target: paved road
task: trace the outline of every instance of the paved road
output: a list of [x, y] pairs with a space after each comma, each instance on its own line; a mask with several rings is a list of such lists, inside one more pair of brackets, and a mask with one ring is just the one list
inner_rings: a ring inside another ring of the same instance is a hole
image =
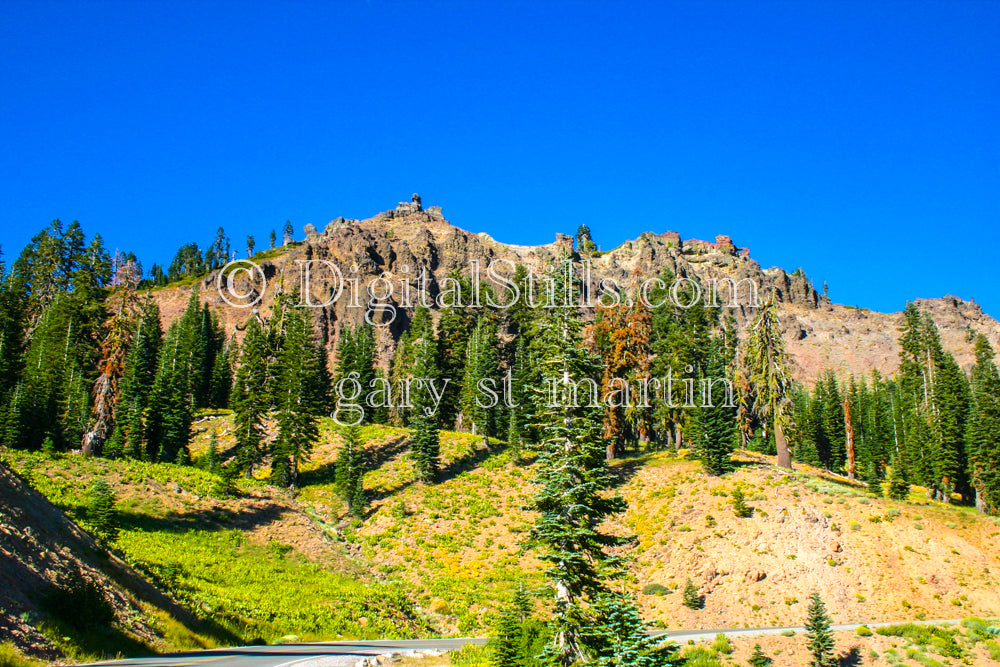
[[409, 640], [385, 640], [311, 643], [239, 647], [177, 653], [141, 658], [134, 658], [97, 663], [91, 665], [127, 667], [284, 667], [294, 665], [309, 667], [313, 664], [326, 666], [353, 665], [364, 656], [423, 650], [447, 651], [460, 648], [468, 643], [484, 644], [485, 638], [449, 638], [443, 639]]
[[[258, 667], [336, 667], [353, 665], [364, 656], [424, 650], [447, 651], [457, 649], [468, 643], [485, 644], [486, 638], [449, 638], [444, 639], [351, 641], [239, 647], [170, 654], [143, 658], [135, 658], [97, 663], [91, 665], [130, 667]], [[691, 640], [696, 641], [714, 638], [719, 633], [732, 637], [778, 634], [789, 631], [804, 632], [804, 626], [783, 627], [702, 629], [657, 632], [653, 635], [682, 643]], [[871, 628], [893, 625], [899, 622], [872, 622], [861, 624], [843, 624], [831, 626], [835, 630], [854, 630], [863, 624]], [[959, 623], [961, 619], [911, 621], [920, 624]]]

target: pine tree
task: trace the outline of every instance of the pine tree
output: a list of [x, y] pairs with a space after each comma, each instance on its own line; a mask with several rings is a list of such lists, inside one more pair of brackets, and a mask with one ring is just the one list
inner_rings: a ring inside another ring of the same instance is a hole
[[965, 441], [968, 449], [969, 475], [974, 490], [976, 507], [981, 511], [993, 513], [1000, 510], [1000, 373], [993, 361], [994, 353], [985, 336], [979, 333], [975, 345], [977, 363], [972, 372], [972, 402], [966, 428]]
[[239, 359], [239, 366], [236, 372], [232, 398], [234, 433], [236, 440], [234, 461], [230, 465], [235, 466], [233, 472], [239, 471], [249, 476], [254, 466], [260, 463], [264, 455], [264, 421], [271, 407], [271, 396], [267, 389], [269, 357], [268, 339], [257, 318], [252, 318], [247, 324]]
[[[624, 510], [626, 505], [621, 496], [607, 494], [615, 481], [607, 462], [600, 405], [576, 390], [590, 386], [596, 393], [601, 361], [582, 344], [580, 315], [571, 307], [544, 308], [531, 334], [534, 351], [546, 383], [536, 390], [533, 421], [538, 425], [537, 491], [529, 508], [539, 513], [528, 540], [537, 550], [539, 558], [548, 565], [545, 572], [556, 595], [551, 623], [552, 637], [543, 655], [546, 664], [567, 665], [588, 659], [592, 653], [605, 658], [597, 628], [601, 624], [600, 609], [593, 608], [602, 595], [611, 593], [606, 582], [622, 575], [622, 559], [606, 551], [630, 540], [600, 532], [599, 528], [606, 518]], [[555, 280], [554, 288], [555, 303], [565, 304], [573, 296], [563, 287], [568, 280]]]
[[869, 462], [866, 473], [866, 480], [869, 493], [877, 497], [881, 497], [883, 493], [882, 481], [879, 475], [879, 468], [877, 463], [873, 460]]
[[204, 465], [207, 471], [213, 474], [219, 474], [222, 468], [218, 450], [217, 436], [214, 430], [210, 436], [208, 448], [205, 457]]
[[659, 638], [645, 634], [646, 627], [633, 600], [623, 595], [603, 594], [599, 599], [597, 616], [601, 621], [596, 630], [596, 639], [600, 647], [597, 652], [597, 658], [590, 663], [598, 667], [663, 667], [674, 664], [678, 657], [676, 644], [662, 644]]
[[338, 455], [336, 466], [336, 480], [337, 486], [348, 507], [348, 512], [356, 516], [362, 516], [365, 508], [363, 484], [364, 465], [363, 460], [363, 444], [361, 440], [359, 427], [355, 425], [341, 428], [342, 447]]
[[[404, 384], [408, 379], [421, 377], [413, 373], [420, 342], [425, 339], [434, 339], [434, 324], [430, 311], [427, 307], [421, 306], [416, 309], [405, 334], [400, 337], [392, 362], [389, 377], [390, 382], [394, 385]], [[392, 407], [392, 421], [401, 426], [409, 426], [412, 418], [416, 413], [402, 401], [397, 401]], [[435, 358], [435, 369], [440, 367]], [[414, 391], [419, 391], [418, 387], [414, 384]]]
[[480, 434], [488, 445], [488, 437], [494, 434], [496, 406], [489, 406], [490, 397], [481, 390], [481, 383], [490, 380], [496, 381], [499, 369], [496, 353], [496, 331], [489, 317], [480, 317], [466, 345], [466, 361], [461, 383], [460, 405], [462, 413], [471, 423], [473, 432]]
[[193, 418], [193, 398], [189, 381], [191, 376], [192, 364], [183, 318], [170, 325], [160, 349], [157, 371], [150, 394], [148, 416], [146, 423], [146, 456], [151, 460], [173, 462], [185, 456], [190, 438]]
[[274, 229], [271, 229], [269, 236], [269, 249], [274, 249], [276, 241], [276, 233]]
[[805, 626], [806, 630], [807, 646], [813, 657], [810, 667], [834, 667], [837, 663], [834, 654], [835, 643], [831, 627], [831, 621], [824, 603], [820, 597], [818, 592], [814, 591], [811, 595], [808, 610], [808, 618]]
[[531, 358], [525, 335], [518, 335], [516, 343], [515, 352], [510, 371], [510, 393], [509, 402], [512, 407], [507, 407], [507, 440], [513, 454], [519, 458], [524, 447], [524, 443], [532, 438], [529, 415], [531, 411], [529, 406], [530, 398], [529, 388], [539, 384], [536, 371]]
[[746, 503], [744, 493], [741, 486], [737, 485], [732, 492], [732, 501], [734, 514], [740, 518], [748, 518], [752, 515], [753, 509]]
[[788, 415], [790, 386], [782, 336], [773, 294], [764, 305], [751, 326], [743, 351], [741, 369], [753, 391], [751, 410], [773, 430], [779, 467], [791, 468], [791, 456], [784, 434]]
[[87, 520], [98, 536], [107, 541], [113, 541], [117, 538], [118, 530], [117, 520], [115, 511], [116, 497], [109, 483], [104, 478], [97, 478], [91, 485], [88, 491]]
[[630, 400], [631, 391], [637, 391], [640, 381], [648, 379], [650, 368], [651, 315], [638, 297], [630, 305], [622, 304], [598, 308], [594, 332], [596, 345], [603, 358], [603, 371], [601, 381], [601, 391], [606, 410], [604, 421], [605, 435], [610, 444], [606, 455], [611, 459], [630, 442], [647, 441], [651, 427], [652, 415], [650, 410], [641, 406], [642, 401]]
[[411, 450], [416, 466], [418, 479], [426, 483], [437, 482], [440, 466], [439, 416], [435, 413], [433, 398], [430, 391], [431, 383], [437, 379], [439, 374], [436, 362], [436, 348], [433, 338], [428, 336], [414, 342], [416, 349], [416, 357], [413, 368], [413, 377], [420, 383], [413, 398], [413, 414], [411, 444]]
[[702, 608], [703, 601], [698, 589], [689, 577], [688, 577], [683, 593], [682, 604], [690, 609], [697, 610]]
[[708, 473], [714, 475], [721, 475], [734, 469], [730, 454], [734, 451], [736, 440], [736, 411], [731, 392], [727, 391], [726, 372], [722, 351], [717, 340], [713, 338], [709, 355], [708, 367], [701, 380], [702, 387], [706, 389], [703, 401], [709, 404], [697, 407], [692, 412], [692, 440]]
[[284, 336], [278, 358], [278, 375], [276, 396], [277, 410], [276, 416], [277, 435], [271, 447], [272, 467], [272, 477], [277, 484], [295, 489], [297, 485], [300, 464], [308, 461], [318, 435], [317, 417], [322, 410], [317, 390], [320, 383], [316, 380], [323, 372], [319, 367], [311, 323], [308, 319], [308, 313], [289, 310], [284, 313], [285, 321]]
[[760, 644], [759, 643], [754, 646], [753, 651], [748, 661], [749, 667], [769, 667], [773, 664], [773, 660], [765, 654]]
[[509, 604], [501, 611], [495, 631], [495, 637], [489, 641], [490, 655], [490, 663], [492, 667], [522, 667], [520, 651], [522, 622], [519, 609], [513, 604]]
[[885, 481], [886, 491], [889, 497], [895, 500], [906, 500], [910, 492], [910, 485], [905, 476], [905, 472], [902, 467], [900, 457], [894, 456], [890, 464], [889, 471]]
[[967, 475], [968, 468], [964, 438], [970, 400], [968, 382], [963, 372], [950, 353], [944, 353], [933, 380], [932, 387], [934, 407], [933, 418], [934, 449], [933, 458], [934, 486], [941, 500], [949, 501], [953, 492], [961, 493], [966, 499], [971, 495]]
[[154, 300], [147, 298], [141, 303], [132, 339], [132, 343], [125, 361], [120, 387], [118, 414], [119, 423], [125, 434], [125, 452], [128, 457], [137, 458], [142, 457], [142, 447], [145, 436], [145, 430], [143, 418], [150, 394], [156, 377], [158, 356], [163, 337], [158, 306]]
[[248, 235], [246, 239], [246, 243], [247, 257], [250, 258], [254, 256], [255, 244], [256, 246], [254, 236]]

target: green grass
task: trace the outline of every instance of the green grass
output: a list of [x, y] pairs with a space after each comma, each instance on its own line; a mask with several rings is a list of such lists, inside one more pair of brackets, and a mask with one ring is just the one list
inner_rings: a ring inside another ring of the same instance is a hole
[[246, 639], [257, 637], [270, 641], [287, 634], [296, 634], [305, 639], [404, 637], [421, 633], [411, 602], [394, 587], [361, 583], [341, 575], [298, 554], [284, 554], [268, 546], [248, 543], [241, 531], [190, 530], [179, 532], [135, 529], [122, 532], [117, 544], [138, 568], [145, 571], [178, 598], [207, 611], [211, 616]]
[[[50, 457], [37, 453], [7, 452], [5, 462], [25, 478], [48, 499], [86, 527], [87, 489], [91, 480], [100, 476], [112, 482], [116, 489], [131, 488], [139, 493], [121, 499], [116, 508], [121, 531], [113, 544], [133, 567], [150, 577], [177, 600], [246, 641], [257, 639], [270, 640], [293, 633], [308, 639], [407, 637], [427, 634], [430, 628], [420, 620], [411, 600], [396, 586], [358, 581], [335, 570], [333, 566], [316, 563], [278, 543], [261, 545], [248, 542], [241, 531], [224, 529], [219, 520], [228, 516], [222, 511], [205, 511], [201, 505], [187, 509], [189, 500], [172, 500], [174, 509], [168, 509], [162, 494], [176, 494], [178, 488], [204, 499], [218, 492], [217, 477], [195, 467], [135, 461], [115, 461], [63, 455]], [[206, 647], [214, 642], [161, 618], [159, 624], [166, 637], [180, 648]], [[245, 488], [258, 482], [239, 480]], [[51, 631], [56, 640], [60, 629]]]
[[17, 650], [12, 644], [6, 643], [0, 644], [0, 667], [37, 667], [40, 663], [26, 657]]

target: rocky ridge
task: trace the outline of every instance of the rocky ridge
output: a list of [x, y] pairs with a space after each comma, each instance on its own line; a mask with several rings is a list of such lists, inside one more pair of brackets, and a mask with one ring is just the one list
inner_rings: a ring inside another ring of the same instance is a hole
[[[774, 292], [788, 348], [796, 364], [795, 377], [809, 384], [827, 367], [843, 374], [869, 374], [873, 369], [890, 376], [898, 365], [897, 330], [902, 313], [883, 313], [837, 304], [818, 292], [802, 271], [791, 273], [776, 267], [764, 268], [728, 236], [719, 234], [714, 241], [682, 239], [678, 232], [646, 233], [609, 251], [585, 258], [574, 252], [572, 236], [557, 232], [554, 243], [527, 247], [499, 242], [488, 234], [465, 231], [446, 220], [439, 206], [424, 207], [416, 194], [411, 200], [364, 220], [336, 217], [320, 233], [312, 224], [305, 227], [305, 240], [286, 244], [285, 250], [258, 262], [269, 283], [257, 307], [265, 317], [278, 289], [288, 291], [300, 283], [300, 263], [314, 259], [310, 282], [313, 304], [325, 303], [340, 284], [346, 287], [342, 297], [316, 310], [316, 325], [332, 351], [342, 326], [358, 324], [365, 316], [364, 307], [350, 307], [349, 279], [358, 280], [360, 306], [367, 298], [363, 288], [381, 276], [395, 282], [393, 296], [385, 301], [397, 308], [395, 320], [379, 328], [379, 342], [384, 358], [407, 325], [412, 309], [399, 308], [404, 299], [400, 280], [407, 279], [415, 288], [421, 275], [426, 275], [426, 291], [432, 301], [441, 291], [445, 279], [453, 270], [468, 275], [477, 261], [483, 276], [490, 263], [500, 259], [498, 272], [509, 277], [514, 264], [523, 264], [540, 276], [545, 266], [569, 252], [577, 261], [588, 260], [591, 266], [589, 282], [595, 296], [601, 280], [612, 279], [628, 291], [668, 270], [679, 278], [696, 277], [720, 284], [719, 303], [730, 304], [727, 279], [737, 285], [736, 308], [728, 308], [744, 328], [753, 314], [747, 280], [757, 283], [760, 299]], [[941, 330], [942, 341], [965, 369], [974, 364], [973, 335], [981, 331], [1000, 350], [1000, 324], [974, 302], [948, 296], [935, 299], [916, 299], [920, 308], [930, 313]], [[228, 330], [247, 321], [253, 309], [232, 307], [217, 293], [218, 276], [215, 272], [197, 283], [204, 300], [216, 307]], [[168, 287], [155, 292], [167, 322], [182, 312], [191, 288]], [[342, 284], [322, 262], [334, 264], [346, 278]], [[242, 277], [236, 289], [250, 291], [256, 285]], [[390, 317], [385, 310], [373, 313], [373, 319], [386, 324]], [[409, 303], [417, 305], [415, 293]]]

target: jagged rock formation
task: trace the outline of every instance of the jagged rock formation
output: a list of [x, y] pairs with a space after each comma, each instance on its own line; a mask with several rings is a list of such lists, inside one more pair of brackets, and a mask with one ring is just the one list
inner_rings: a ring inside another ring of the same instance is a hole
[[[269, 283], [259, 307], [265, 316], [277, 288], [289, 291], [299, 284], [302, 260], [317, 260], [309, 278], [313, 304], [324, 304], [337, 289], [338, 279], [321, 263], [329, 262], [343, 273], [345, 291], [338, 300], [316, 310], [316, 321], [331, 351], [343, 324], [355, 325], [365, 317], [366, 287], [380, 276], [394, 283], [394, 294], [383, 302], [394, 305], [397, 315], [391, 320], [387, 308], [370, 314], [373, 320], [387, 325], [379, 328], [379, 344], [385, 355], [406, 327], [413, 310], [399, 307], [406, 302], [400, 282], [406, 280], [415, 288], [423, 276], [430, 302], [440, 293], [443, 279], [453, 271], [468, 274], [476, 261], [482, 272], [495, 260], [524, 265], [540, 275], [546, 265], [573, 251], [573, 237], [558, 232], [554, 243], [530, 247], [499, 242], [486, 233], [472, 233], [448, 223], [438, 205], [425, 208], [416, 193], [409, 201], [362, 221], [337, 217], [319, 234], [313, 225], [306, 225], [306, 241], [291, 245], [284, 254], [261, 263]], [[890, 375], [898, 364], [897, 329], [901, 313], [886, 314], [834, 304], [816, 289], [801, 270], [791, 274], [779, 268], [762, 268], [744, 247], [738, 247], [728, 235], [718, 235], [714, 242], [683, 238], [675, 231], [659, 233], [646, 232], [610, 251], [576, 259], [590, 261], [590, 289], [595, 290], [602, 279], [612, 279], [630, 291], [637, 285], [668, 270], [680, 278], [697, 276], [706, 281], [731, 280], [743, 289], [752, 281], [758, 285], [760, 297], [774, 292], [789, 349], [797, 364], [796, 376], [808, 383], [827, 367], [842, 373], [869, 373], [873, 368]], [[981, 331], [1000, 350], [1000, 324], [974, 303], [948, 297], [917, 300], [921, 307], [931, 313], [941, 329], [943, 342], [965, 368], [973, 364], [972, 333]], [[249, 309], [231, 308], [216, 292], [216, 274], [201, 280], [200, 289], [204, 299], [216, 307], [228, 329], [249, 317]], [[179, 315], [188, 294], [169, 287], [157, 293], [166, 320]], [[739, 292], [732, 312], [742, 326], [752, 315], [749, 293]], [[360, 287], [356, 300], [349, 295], [351, 278]], [[724, 284], [718, 303], [729, 304]], [[415, 295], [408, 300], [412, 307], [420, 303]], [[374, 286], [384, 291], [386, 282]]]

